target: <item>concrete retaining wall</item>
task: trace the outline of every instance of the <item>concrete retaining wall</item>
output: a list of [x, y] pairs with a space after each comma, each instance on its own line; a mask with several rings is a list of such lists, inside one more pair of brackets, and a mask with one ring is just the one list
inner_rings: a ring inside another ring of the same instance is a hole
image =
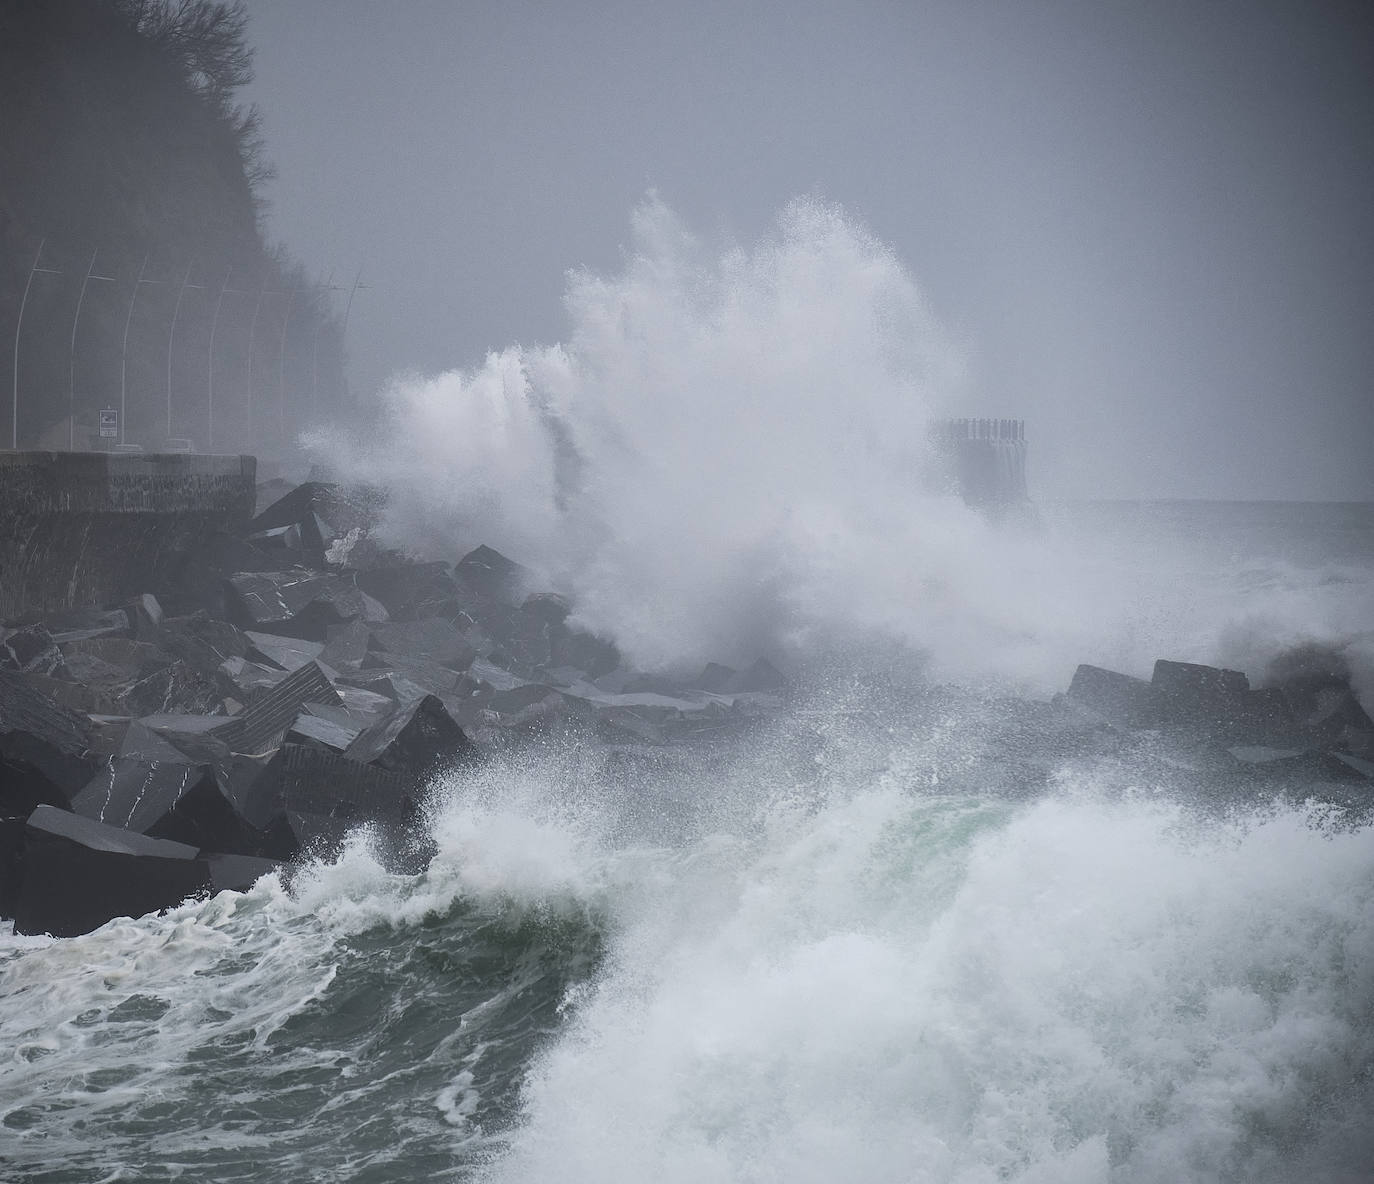
[[191, 546], [218, 530], [235, 529], [251, 520], [255, 502], [256, 459], [251, 456], [26, 452], [4, 452], [0, 454], [0, 619], [65, 608], [106, 606], [146, 591], [156, 592], [173, 575]]

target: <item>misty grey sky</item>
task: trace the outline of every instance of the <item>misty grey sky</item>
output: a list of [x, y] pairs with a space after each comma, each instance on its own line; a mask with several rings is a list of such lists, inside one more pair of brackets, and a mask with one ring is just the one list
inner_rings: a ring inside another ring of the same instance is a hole
[[1374, 5], [1158, 0], [938, 0], [906, 3], [745, 0], [693, 3], [248, 0], [258, 79], [251, 87], [280, 176], [270, 187], [269, 231], [315, 272], [346, 285], [360, 265], [371, 288], [356, 297], [349, 334], [354, 385], [373, 389], [395, 370], [476, 366], [488, 349], [562, 338], [564, 273], [572, 267], [616, 270], [633, 208], [652, 187], [700, 234], [751, 242], [790, 197], [814, 193], [841, 204], [897, 252], [970, 357], [969, 413], [1027, 418], [1035, 496], [1374, 499]]

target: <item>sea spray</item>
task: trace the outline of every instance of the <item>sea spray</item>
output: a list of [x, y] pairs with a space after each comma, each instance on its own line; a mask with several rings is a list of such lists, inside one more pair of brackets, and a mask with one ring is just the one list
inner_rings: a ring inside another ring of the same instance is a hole
[[[1195, 534], [1167, 505], [1111, 518], [1045, 505], [1039, 532], [995, 527], [931, 483], [928, 426], [933, 417], [1000, 410], [981, 406], [969, 374], [976, 371], [891, 250], [839, 208], [813, 199], [792, 202], [758, 243], [718, 246], [691, 235], [661, 200], [652, 196], [634, 214], [632, 240], [616, 273], [570, 272], [566, 296], [569, 330], [562, 345], [501, 348], [475, 368], [397, 377], [384, 393], [384, 419], [373, 438], [315, 437], [313, 447], [339, 474], [384, 485], [391, 496], [383, 531], [392, 543], [448, 560], [481, 541], [505, 550], [573, 599], [578, 623], [613, 637], [637, 667], [698, 668], [707, 660], [746, 664], [763, 654], [787, 670], [826, 654], [902, 655], [934, 677], [1053, 693], [1083, 660], [1147, 676], [1155, 657], [1234, 662], [1258, 679], [1277, 648], [1308, 638], [1350, 648], [1359, 686], [1374, 689], [1374, 635], [1367, 619], [1374, 588], [1369, 516], [1348, 528], [1363, 541], [1328, 578], [1312, 571], [1316, 553], [1287, 557], [1300, 530], [1258, 564], [1211, 527]], [[1029, 425], [1034, 488], [1035, 421]]]

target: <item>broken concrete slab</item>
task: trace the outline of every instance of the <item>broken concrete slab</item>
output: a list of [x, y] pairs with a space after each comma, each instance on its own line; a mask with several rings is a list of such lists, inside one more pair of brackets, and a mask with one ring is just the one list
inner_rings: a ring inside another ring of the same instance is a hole
[[303, 710], [296, 718], [285, 735], [284, 742], [301, 745], [315, 745], [342, 754], [365, 728], [363, 724], [351, 719], [326, 718]]
[[332, 820], [336, 828], [349, 828], [370, 823], [386, 826], [411, 826], [418, 816], [418, 798], [411, 779], [399, 773], [312, 745], [284, 744], [255, 777], [235, 786], [236, 803], [247, 820], [276, 839], [278, 849], [268, 852], [275, 857], [291, 858], [306, 839], [289, 815]]
[[262, 753], [276, 747], [292, 724], [305, 701], [342, 706], [342, 701], [317, 663], [311, 662], [304, 665], [273, 687], [256, 695], [239, 715], [215, 730], [215, 736], [229, 746], [230, 751], [249, 754]]
[[259, 692], [272, 688], [289, 676], [289, 672], [276, 666], [271, 667], [243, 658], [229, 658], [218, 667], [218, 674], [231, 685], [237, 702], [245, 703]]
[[1250, 688], [1247, 676], [1242, 672], [1197, 664], [1160, 659], [1156, 661], [1151, 680], [1152, 693], [1158, 717], [1164, 723], [1202, 728], [1227, 726], [1245, 711], [1244, 698]]
[[399, 706], [390, 716], [364, 731], [349, 746], [345, 753], [350, 759], [394, 773], [406, 779], [409, 784], [419, 786], [435, 772], [475, 761], [479, 751], [435, 695], [427, 695], [421, 699]]
[[227, 659], [244, 657], [248, 653], [249, 643], [242, 631], [228, 622], [213, 618], [203, 611], [198, 611], [188, 616], [164, 619], [159, 631], [159, 644], [203, 673], [211, 672]]
[[122, 609], [70, 609], [45, 615], [44, 621], [54, 640], [59, 644], [77, 640], [104, 637], [126, 637], [131, 635], [132, 629], [128, 613]]
[[170, 664], [153, 670], [126, 687], [119, 694], [117, 700], [122, 710], [132, 716], [179, 713], [196, 714], [215, 714], [222, 710], [221, 703], [222, 693], [217, 682], [201, 673], [187, 662], [177, 659]]
[[404, 675], [395, 671], [374, 672], [370, 671], [360, 671], [352, 675], [341, 675], [336, 685], [342, 694], [345, 687], [353, 687], [397, 703], [409, 703], [424, 697], [431, 692]]
[[550, 627], [550, 664], [554, 666], [568, 666], [582, 670], [592, 679], [608, 674], [620, 665], [621, 657], [619, 650], [612, 641], [583, 630], [569, 627], [566, 623]]
[[279, 861], [244, 855], [214, 853], [203, 854], [201, 858], [207, 869], [212, 893], [218, 893], [224, 891], [247, 892], [264, 876], [280, 872], [283, 864]]
[[1150, 682], [1125, 674], [1088, 664], [1080, 664], [1076, 669], [1067, 694], [1072, 702], [1093, 712], [1105, 720], [1128, 727], [1151, 727], [1157, 722], [1156, 704]]
[[73, 812], [101, 823], [137, 833], [226, 852], [253, 854], [261, 848], [261, 840], [238, 814], [221, 790], [211, 766], [142, 761], [125, 757], [115, 757], [73, 801]]
[[483, 544], [466, 553], [453, 568], [453, 575], [460, 585], [471, 593], [480, 601], [488, 601], [515, 607], [523, 602], [533, 579], [532, 573], [526, 568], [491, 548]]
[[206, 866], [197, 859], [197, 849], [182, 843], [140, 835], [45, 805], [37, 808], [27, 819], [20, 858], [21, 874], [14, 904], [15, 933], [75, 936], [92, 931], [118, 916], [136, 917], [171, 907], [211, 887]]
[[416, 659], [460, 671], [466, 668], [476, 656], [474, 648], [465, 641], [462, 633], [447, 620], [438, 616], [423, 619], [374, 625], [370, 627], [370, 649], [411, 659]]
[[147, 763], [190, 764], [190, 758], [167, 739], [140, 720], [131, 720], [124, 733], [116, 755], [134, 759]]
[[454, 692], [462, 675], [448, 666], [388, 653], [369, 652], [357, 673], [356, 678], [365, 679], [379, 674], [396, 674], [434, 694], [445, 694]]
[[11, 629], [0, 629], [0, 668], [22, 673], [33, 673], [57, 677], [63, 671], [64, 656], [57, 642], [44, 624], [36, 623]]
[[145, 716], [137, 722], [177, 748], [192, 764], [215, 764], [229, 759], [230, 753], [228, 746], [216, 736], [216, 730], [226, 722], [226, 717], [174, 713]]
[[448, 564], [441, 562], [419, 563], [407, 560], [370, 568], [356, 574], [357, 586], [380, 602], [385, 607], [394, 622], [439, 616], [452, 621], [465, 611], [470, 595], [453, 577]]
[[738, 673], [734, 668], [715, 662], [709, 662], [695, 679], [688, 686], [716, 693], [723, 693], [730, 682]]
[[[325, 646], [319, 657], [320, 661], [339, 671], [350, 671], [358, 669], [368, 652], [372, 637], [372, 627], [360, 619], [327, 629]], [[396, 628], [394, 624], [388, 628]]]
[[321, 642], [286, 637], [246, 630], [244, 635], [250, 647], [249, 657], [288, 671], [294, 671], [320, 658], [325, 647]]
[[95, 772], [96, 762], [91, 759], [92, 730], [88, 719], [64, 708], [27, 684], [21, 676], [0, 670], [0, 815], [26, 815], [41, 803], [67, 808], [73, 795], [81, 790]]
[[329, 582], [332, 577], [314, 570], [298, 567], [285, 571], [241, 572], [228, 575], [227, 581], [233, 593], [232, 605], [236, 614], [236, 623], [245, 628], [257, 628], [265, 624], [289, 621], [304, 609]]

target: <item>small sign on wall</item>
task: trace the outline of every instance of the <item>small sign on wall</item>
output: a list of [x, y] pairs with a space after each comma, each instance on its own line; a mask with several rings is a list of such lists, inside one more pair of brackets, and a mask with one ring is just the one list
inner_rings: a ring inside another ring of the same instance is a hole
[[104, 439], [117, 439], [119, 435], [119, 410], [112, 408], [104, 408], [99, 411], [99, 438]]

